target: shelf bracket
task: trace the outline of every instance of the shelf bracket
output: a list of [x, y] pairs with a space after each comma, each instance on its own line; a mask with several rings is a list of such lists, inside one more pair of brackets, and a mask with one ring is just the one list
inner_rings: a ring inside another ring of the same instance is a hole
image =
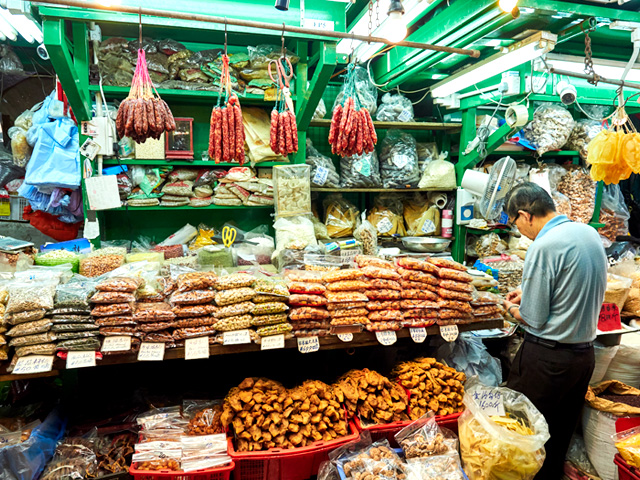
[[298, 129], [302, 131], [307, 131], [313, 115], [325, 89], [335, 69], [337, 62], [336, 43], [331, 43], [321, 42], [319, 48], [317, 65], [309, 86], [299, 93], [296, 116], [298, 121]]

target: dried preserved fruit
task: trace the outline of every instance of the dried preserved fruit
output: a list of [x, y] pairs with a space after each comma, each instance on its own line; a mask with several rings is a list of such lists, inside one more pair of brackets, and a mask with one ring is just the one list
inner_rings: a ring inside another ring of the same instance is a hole
[[362, 292], [366, 289], [368, 285], [366, 282], [359, 280], [346, 280], [344, 281], [338, 281], [331, 283], [327, 284], [327, 290], [332, 292], [337, 291], [358, 291]]
[[371, 266], [388, 269], [394, 269], [395, 265], [390, 261], [379, 258], [379, 257], [363, 255], [356, 255], [355, 260], [356, 264], [361, 268]]
[[140, 335], [136, 327], [121, 325], [117, 325], [119, 326], [102, 327], [99, 329], [99, 333], [104, 336], [138, 336]]
[[368, 317], [364, 316], [356, 316], [354, 317], [344, 317], [332, 318], [331, 323], [332, 326], [353, 325], [359, 324], [364, 325], [369, 323]]
[[355, 308], [353, 309], [347, 309], [333, 310], [330, 314], [332, 318], [346, 317], [357, 316], [366, 316], [370, 313], [367, 309], [363, 308]]
[[175, 327], [175, 322], [171, 321], [162, 321], [158, 322], [152, 322], [140, 324], [138, 327], [138, 330], [146, 333], [160, 331]]
[[412, 318], [434, 318], [432, 319], [438, 318], [438, 314], [439, 314], [438, 310], [434, 309], [425, 309], [421, 308], [421, 309], [411, 309], [403, 311], [403, 315], [405, 319]]
[[215, 333], [217, 329], [213, 326], [198, 326], [200, 327], [181, 328], [174, 330], [173, 335], [173, 339], [178, 340], [207, 336]]
[[290, 292], [297, 294], [314, 294], [321, 295], [326, 292], [326, 287], [319, 283], [311, 283], [295, 282], [291, 282], [288, 286]]
[[366, 294], [369, 300], [401, 300], [401, 292], [396, 290], [384, 289], [378, 290], [368, 290]]
[[332, 311], [344, 309], [348, 309], [361, 308], [366, 307], [367, 302], [363, 301], [354, 301], [352, 302], [328, 303], [326, 307], [328, 311]]
[[301, 270], [290, 270], [283, 273], [288, 282], [295, 283], [299, 282], [304, 283], [317, 283], [322, 284], [323, 280], [321, 275], [316, 272]]
[[401, 277], [400, 274], [393, 269], [382, 268], [370, 265], [361, 269], [362, 273], [367, 277], [372, 278], [386, 279], [398, 281]]
[[402, 324], [398, 322], [392, 321], [375, 321], [377, 322], [370, 323], [366, 325], [367, 331], [396, 331], [402, 329]]
[[402, 286], [398, 281], [386, 279], [370, 278], [367, 282], [367, 289], [371, 290], [380, 289], [388, 289], [402, 291]]
[[439, 319], [472, 319], [473, 317], [472, 315], [458, 310], [444, 308], [440, 308], [438, 315]]
[[454, 300], [440, 300], [438, 303], [440, 309], [451, 309], [459, 311], [465, 313], [471, 313], [472, 309], [471, 305], [467, 302], [460, 301]]
[[369, 311], [386, 310], [397, 310], [401, 309], [401, 302], [396, 300], [397, 301], [370, 301], [366, 303], [366, 307]]
[[404, 319], [403, 312], [399, 310], [380, 310], [376, 311], [371, 311], [368, 315], [369, 320], [373, 322], [381, 322], [400, 321]]
[[103, 291], [99, 291], [92, 296], [90, 300], [93, 303], [103, 304], [120, 303], [124, 303], [135, 302], [137, 297], [132, 293], [123, 292]]
[[217, 307], [215, 305], [207, 304], [203, 304], [199, 305], [181, 305], [173, 307], [172, 312], [178, 317], [189, 317], [206, 316], [214, 314], [217, 310]]
[[356, 292], [328, 292], [326, 296], [327, 296], [327, 303], [332, 303], [355, 302], [365, 302], [369, 300], [366, 295], [362, 293]]
[[438, 275], [439, 268], [432, 264], [427, 261], [421, 260], [411, 257], [401, 257], [397, 262], [399, 266], [408, 269], [416, 270], [420, 270], [434, 275]]
[[340, 270], [328, 272], [323, 275], [322, 278], [323, 281], [328, 283], [341, 281], [352, 280], [361, 280], [364, 275], [363, 271], [356, 269], [343, 269], [345, 270]]
[[464, 272], [468, 269], [465, 266], [459, 263], [449, 259], [441, 257], [430, 257], [426, 260], [430, 263], [438, 267], [443, 268], [452, 269]]
[[203, 317], [183, 318], [179, 318], [174, 321], [175, 328], [189, 328], [203, 326], [208, 326], [213, 325], [219, 320], [215, 318], [210, 316], [201, 316]]
[[439, 308], [438, 302], [431, 301], [425, 300], [402, 300], [401, 305], [403, 309], [435, 309]]
[[474, 288], [470, 283], [461, 282], [452, 280], [444, 279], [440, 279], [439, 286], [444, 289], [458, 291], [462, 292], [469, 293], [473, 292]]
[[437, 278], [430, 274], [423, 271], [400, 268], [398, 271], [401, 276], [403, 280], [415, 282], [420, 282], [432, 285], [438, 285], [439, 281]]

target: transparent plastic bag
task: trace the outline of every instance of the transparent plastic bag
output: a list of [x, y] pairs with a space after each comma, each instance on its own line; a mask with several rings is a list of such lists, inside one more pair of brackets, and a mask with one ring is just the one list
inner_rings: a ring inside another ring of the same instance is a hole
[[399, 122], [414, 122], [414, 112], [412, 103], [408, 98], [400, 94], [392, 94], [387, 91], [382, 97], [376, 113], [376, 121]]
[[377, 248], [378, 238], [377, 240], [378, 233], [376, 228], [366, 217], [366, 211], [364, 211], [361, 216], [361, 222], [354, 232], [354, 236], [362, 245], [364, 255], [376, 255], [378, 247]]
[[407, 199], [403, 203], [403, 215], [406, 226], [406, 234], [410, 236], [441, 235], [441, 217], [440, 210], [436, 205], [430, 204], [427, 198], [423, 195], [416, 192], [413, 196]]
[[355, 206], [350, 202], [344, 199], [341, 194], [334, 194], [328, 196], [323, 203], [325, 211], [325, 224], [327, 228], [328, 235], [332, 238], [340, 238], [352, 236], [358, 222], [359, 212]]
[[626, 204], [619, 185], [612, 184], [610, 185], [605, 185], [602, 197], [602, 201], [600, 213], [600, 222], [606, 225], [598, 230], [600, 234], [606, 237], [613, 242], [616, 241], [617, 236], [629, 235], [629, 223], [630, 214]]
[[313, 186], [323, 188], [339, 188], [340, 184], [340, 177], [331, 158], [330, 158], [319, 153], [314, 147], [310, 139], [307, 139], [306, 156], [306, 164], [311, 166], [310, 178]]
[[377, 153], [375, 151], [369, 154], [358, 155], [350, 157], [343, 157], [340, 162], [341, 184], [341, 188], [377, 188], [382, 187], [382, 179], [380, 175], [380, 166]]
[[55, 283], [50, 282], [16, 282], [9, 284], [8, 288], [9, 294], [9, 298], [5, 310], [7, 314], [41, 309], [48, 310], [52, 309], [54, 305]]
[[538, 154], [541, 155], [549, 151], [558, 150], [565, 146], [573, 130], [575, 123], [571, 114], [567, 109], [557, 104], [543, 104], [537, 108], [534, 114], [533, 120], [524, 127], [522, 131], [526, 139], [535, 146]]
[[[372, 117], [372, 119], [377, 110], [377, 89], [370, 79], [366, 68], [356, 66], [354, 71], [355, 79], [355, 89], [361, 106], [367, 109]], [[332, 112], [338, 104], [342, 105], [344, 102], [344, 91], [345, 85], [343, 84], [337, 96], [332, 108]]]
[[400, 130], [388, 130], [386, 135], [381, 144], [380, 155], [380, 169], [384, 188], [394, 188], [417, 187], [420, 180], [420, 173], [418, 167], [418, 158], [415, 138], [407, 133]]
[[450, 162], [445, 160], [447, 154], [442, 154], [439, 158], [428, 163], [425, 168], [419, 182], [418, 187], [423, 188], [455, 189], [457, 184], [456, 185], [455, 166]]
[[271, 258], [273, 258], [286, 249], [303, 250], [308, 247], [315, 247], [317, 244], [313, 222], [309, 218], [302, 216], [295, 216], [297, 217], [281, 218], [277, 219], [273, 226], [276, 233], [276, 250]]
[[402, 202], [397, 195], [391, 194], [381, 194], [374, 199], [374, 206], [370, 211], [367, 219], [377, 230], [378, 236], [391, 236], [396, 235], [405, 236], [406, 234], [404, 223], [403, 210]]
[[25, 168], [30, 159], [33, 148], [28, 144], [26, 134], [28, 133], [24, 129], [17, 127], [12, 127], [8, 132], [8, 134], [11, 139], [11, 147], [13, 158], [13, 162], [16, 166]]
[[565, 148], [572, 150], [577, 150], [583, 160], [586, 160], [588, 155], [588, 146], [595, 136], [603, 130], [602, 122], [588, 119], [582, 119], [577, 121], [576, 121], [572, 131], [566, 143]]
[[635, 427], [612, 435], [612, 439], [614, 442], [616, 447], [620, 454], [627, 463], [633, 467], [640, 468], [640, 427]]
[[311, 167], [307, 165], [274, 166], [273, 173], [275, 211], [276, 217], [311, 214], [311, 202], [310, 177]]
[[40, 479], [45, 480], [81, 480], [96, 476], [98, 471], [98, 463], [93, 439], [82, 438], [78, 437], [69, 437], [61, 441], [57, 446], [53, 457], [41, 474]]

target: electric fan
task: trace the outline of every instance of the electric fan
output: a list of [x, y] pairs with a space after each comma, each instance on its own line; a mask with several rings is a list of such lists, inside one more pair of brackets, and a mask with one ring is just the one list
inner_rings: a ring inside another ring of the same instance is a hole
[[513, 186], [515, 181], [517, 167], [515, 161], [509, 157], [504, 157], [496, 162], [492, 168], [489, 174], [472, 170], [467, 170], [464, 174], [461, 184], [462, 188], [470, 193], [476, 198], [476, 203], [477, 213], [483, 218], [489, 222], [498, 220], [502, 211], [504, 200], [507, 194]]

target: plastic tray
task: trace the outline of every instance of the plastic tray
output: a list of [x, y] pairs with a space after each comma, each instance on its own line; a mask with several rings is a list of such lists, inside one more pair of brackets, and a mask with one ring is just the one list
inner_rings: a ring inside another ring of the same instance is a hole
[[353, 423], [349, 422], [350, 434], [327, 442], [322, 441], [314, 443], [306, 447], [291, 449], [271, 449], [266, 451], [250, 452], [235, 452], [232, 436], [228, 438], [228, 452], [235, 464], [234, 480], [305, 480], [317, 474], [321, 463], [327, 460], [329, 452], [344, 444], [359, 439], [359, 432]]
[[[395, 435], [401, 430], [409, 425], [413, 422], [412, 420], [401, 422], [397, 422], [385, 424], [366, 426], [362, 426], [359, 418], [355, 416], [354, 422], [359, 432], [368, 431], [373, 442], [386, 438], [392, 448], [398, 448], [399, 446], [395, 439]], [[436, 416], [436, 423], [441, 427], [447, 428], [458, 434], [458, 419], [462, 412], [446, 416]]]
[[209, 469], [198, 470], [189, 472], [163, 470], [157, 471], [138, 470], [131, 466], [128, 473], [133, 476], [135, 480], [229, 480], [231, 473], [235, 467], [234, 461], [226, 465]]
[[614, 458], [614, 462], [618, 468], [619, 480], [640, 480], [640, 471], [634, 467], [630, 466], [621, 456], [620, 454], [616, 454]]

